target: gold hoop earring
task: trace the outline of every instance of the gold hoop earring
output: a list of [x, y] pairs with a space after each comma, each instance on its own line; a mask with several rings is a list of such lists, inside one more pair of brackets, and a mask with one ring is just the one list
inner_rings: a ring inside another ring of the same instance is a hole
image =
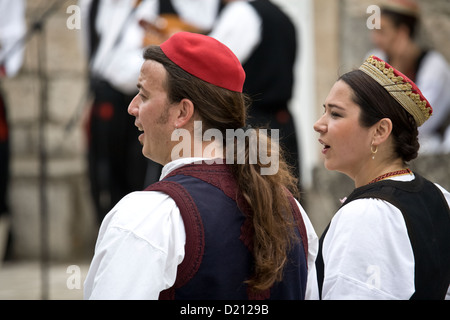
[[372, 160], [373, 160], [375, 159], [375, 155], [378, 151], [378, 146], [375, 146], [375, 150], [373, 150], [373, 146], [374, 147], [372, 143], [371, 148], [372, 156]]

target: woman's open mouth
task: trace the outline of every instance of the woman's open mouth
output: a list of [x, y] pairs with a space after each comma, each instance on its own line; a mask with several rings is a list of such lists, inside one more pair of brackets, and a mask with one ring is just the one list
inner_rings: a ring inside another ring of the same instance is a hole
[[321, 143], [323, 147], [322, 152], [324, 154], [326, 154], [331, 147], [325, 143], [325, 142], [320, 139], [319, 138], [319, 143]]

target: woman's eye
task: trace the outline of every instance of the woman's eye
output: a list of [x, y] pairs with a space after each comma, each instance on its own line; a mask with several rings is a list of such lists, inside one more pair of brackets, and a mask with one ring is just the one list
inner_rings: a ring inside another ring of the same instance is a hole
[[331, 116], [334, 118], [337, 118], [342, 116], [340, 114], [335, 112], [331, 112]]

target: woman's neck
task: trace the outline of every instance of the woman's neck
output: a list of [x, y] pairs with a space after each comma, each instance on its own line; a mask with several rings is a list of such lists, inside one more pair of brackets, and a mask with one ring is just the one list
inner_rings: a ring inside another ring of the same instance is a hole
[[375, 163], [366, 168], [357, 175], [354, 176], [353, 179], [355, 183], [355, 187], [357, 188], [368, 184], [375, 179], [385, 174], [402, 170], [406, 169], [404, 162], [400, 159], [386, 163]]

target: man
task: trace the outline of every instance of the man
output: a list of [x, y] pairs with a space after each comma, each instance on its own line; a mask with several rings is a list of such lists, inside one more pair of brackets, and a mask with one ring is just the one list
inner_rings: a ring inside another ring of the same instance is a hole
[[79, 0], [82, 14], [82, 33], [89, 65], [89, 75], [90, 93], [93, 99], [86, 125], [88, 144], [88, 157], [90, 186], [93, 202], [96, 210], [97, 222], [100, 224], [105, 215], [121, 198], [129, 192], [143, 189], [147, 163], [146, 158], [137, 156], [131, 157], [129, 155], [137, 152], [141, 146], [137, 143], [132, 118], [126, 113], [126, 107], [130, 102], [136, 92], [133, 82], [138, 73], [139, 68], [142, 62], [141, 58], [143, 31], [138, 24], [137, 12], [139, 8], [135, 7], [136, 0]]
[[[293, 299], [318, 298], [314, 263], [317, 250], [317, 237], [304, 210], [287, 190], [295, 190], [297, 180], [290, 175], [283, 158], [278, 158], [279, 170], [271, 175], [262, 175], [263, 163], [250, 163], [249, 155], [256, 146], [245, 143], [246, 162], [240, 165], [236, 161], [237, 155], [230, 159], [227, 143], [223, 151], [223, 140], [204, 138], [211, 129], [224, 135], [230, 129], [243, 131], [246, 120], [246, 100], [242, 90], [246, 75], [236, 56], [224, 45], [211, 37], [181, 31], [159, 46], [152, 46], [146, 49], [138, 83], [139, 91], [127, 110], [135, 117], [135, 124], [142, 133], [139, 138], [145, 156], [163, 165], [161, 181], [140, 192], [134, 192], [122, 199], [105, 218], [100, 230], [95, 252], [85, 284], [85, 299], [253, 299], [260, 298]], [[255, 131], [247, 136], [251, 142], [253, 137], [268, 144], [277, 142]], [[200, 134], [195, 130], [199, 122], [203, 125]], [[176, 149], [181, 139], [185, 149]]]
[[[422, 153], [439, 153], [444, 151], [444, 136], [450, 122], [450, 93], [448, 89], [450, 85], [450, 67], [444, 57], [435, 50], [421, 47], [416, 40], [420, 19], [420, 8], [414, 0], [392, 0], [381, 5], [381, 28], [373, 30], [372, 39], [378, 50], [369, 53], [375, 55], [386, 61], [414, 81], [433, 106], [434, 116], [419, 129], [421, 148]], [[450, 138], [450, 129], [448, 133]]]

